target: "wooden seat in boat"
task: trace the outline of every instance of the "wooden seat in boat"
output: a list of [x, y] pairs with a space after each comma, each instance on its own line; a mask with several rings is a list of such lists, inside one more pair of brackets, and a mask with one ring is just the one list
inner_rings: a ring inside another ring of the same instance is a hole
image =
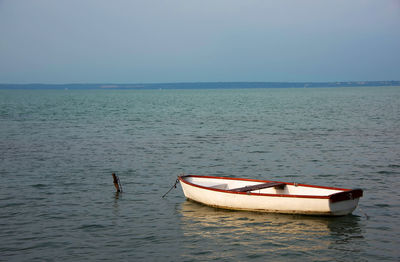
[[229, 191], [238, 192], [247, 192], [255, 190], [263, 189], [267, 188], [274, 187], [278, 189], [283, 189], [286, 184], [285, 183], [275, 182], [267, 182], [269, 183], [265, 183], [251, 186], [247, 186], [234, 189], [229, 190]]

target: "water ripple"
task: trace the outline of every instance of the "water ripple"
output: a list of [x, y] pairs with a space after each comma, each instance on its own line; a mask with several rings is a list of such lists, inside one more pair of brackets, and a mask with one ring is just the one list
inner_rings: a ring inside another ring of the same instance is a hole
[[[400, 90], [396, 88], [371, 88], [340, 89], [294, 89], [192, 90], [144, 91], [140, 90], [60, 91], [50, 90], [24, 91], [0, 90], [0, 173], [3, 181], [0, 185], [0, 258], [9, 261], [87, 260], [160, 261], [266, 261], [293, 261], [304, 260], [317, 261], [398, 260], [400, 205], [399, 184], [400, 160]], [[179, 187], [171, 192], [165, 200], [160, 198], [174, 184], [177, 174], [189, 173], [263, 179], [365, 189], [359, 206], [368, 218], [358, 208], [351, 217], [327, 218], [225, 211], [202, 206], [185, 200]], [[124, 192], [116, 195], [112, 182], [111, 172], [116, 172], [120, 177]]]

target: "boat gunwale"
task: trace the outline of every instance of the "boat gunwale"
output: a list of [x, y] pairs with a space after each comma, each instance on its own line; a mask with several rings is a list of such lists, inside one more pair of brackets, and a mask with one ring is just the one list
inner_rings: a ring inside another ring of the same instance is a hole
[[261, 182], [265, 183], [272, 182], [276, 182], [283, 183], [287, 185], [307, 187], [335, 190], [343, 191], [343, 192], [352, 191], [352, 189], [345, 189], [343, 188], [329, 187], [312, 185], [293, 183], [288, 182], [272, 181], [253, 179], [242, 178], [222, 177], [211, 176], [191, 175], [184, 175], [178, 176], [178, 180], [189, 185], [207, 190], [215, 191], [225, 193], [235, 194], [248, 195], [258, 196], [279, 197], [304, 198], [319, 199], [330, 199], [334, 195], [339, 193], [333, 193], [329, 195], [324, 196], [318, 195], [301, 195], [279, 194], [256, 193], [250, 192], [238, 192], [227, 190], [208, 187], [195, 184], [185, 180], [185, 178], [192, 177], [203, 178], [216, 179], [235, 180], [255, 182]]

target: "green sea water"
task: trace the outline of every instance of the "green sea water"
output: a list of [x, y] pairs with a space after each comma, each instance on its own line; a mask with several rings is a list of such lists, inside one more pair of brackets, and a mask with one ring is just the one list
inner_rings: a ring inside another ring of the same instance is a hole
[[[400, 86], [399, 87], [299, 88], [177, 90], [0, 90], [0, 253], [0, 261], [99, 261], [103, 260], [142, 261], [375, 261], [399, 261], [400, 229]], [[161, 199], [181, 173], [238, 177], [292, 182], [349, 188], [363, 188], [364, 194], [352, 215], [334, 218], [225, 211], [204, 206], [185, 200], [180, 186]], [[111, 172], [119, 174], [124, 192], [116, 195], [112, 182]]]

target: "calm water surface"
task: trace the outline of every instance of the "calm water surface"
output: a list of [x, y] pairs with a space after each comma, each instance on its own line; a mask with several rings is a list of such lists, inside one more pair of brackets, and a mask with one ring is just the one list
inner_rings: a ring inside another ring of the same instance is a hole
[[[0, 261], [94, 261], [107, 260], [140, 261], [296, 261], [301, 260], [324, 261], [400, 261], [400, 231], [400, 87], [370, 87], [364, 88], [195, 90], [0, 90], [0, 250]], [[353, 215], [331, 218], [224, 211], [186, 201], [179, 186], [164, 199], [160, 198], [173, 184], [177, 175], [183, 173], [240, 177], [364, 189], [364, 196]], [[116, 195], [112, 183], [112, 171], [120, 176], [124, 192]]]

